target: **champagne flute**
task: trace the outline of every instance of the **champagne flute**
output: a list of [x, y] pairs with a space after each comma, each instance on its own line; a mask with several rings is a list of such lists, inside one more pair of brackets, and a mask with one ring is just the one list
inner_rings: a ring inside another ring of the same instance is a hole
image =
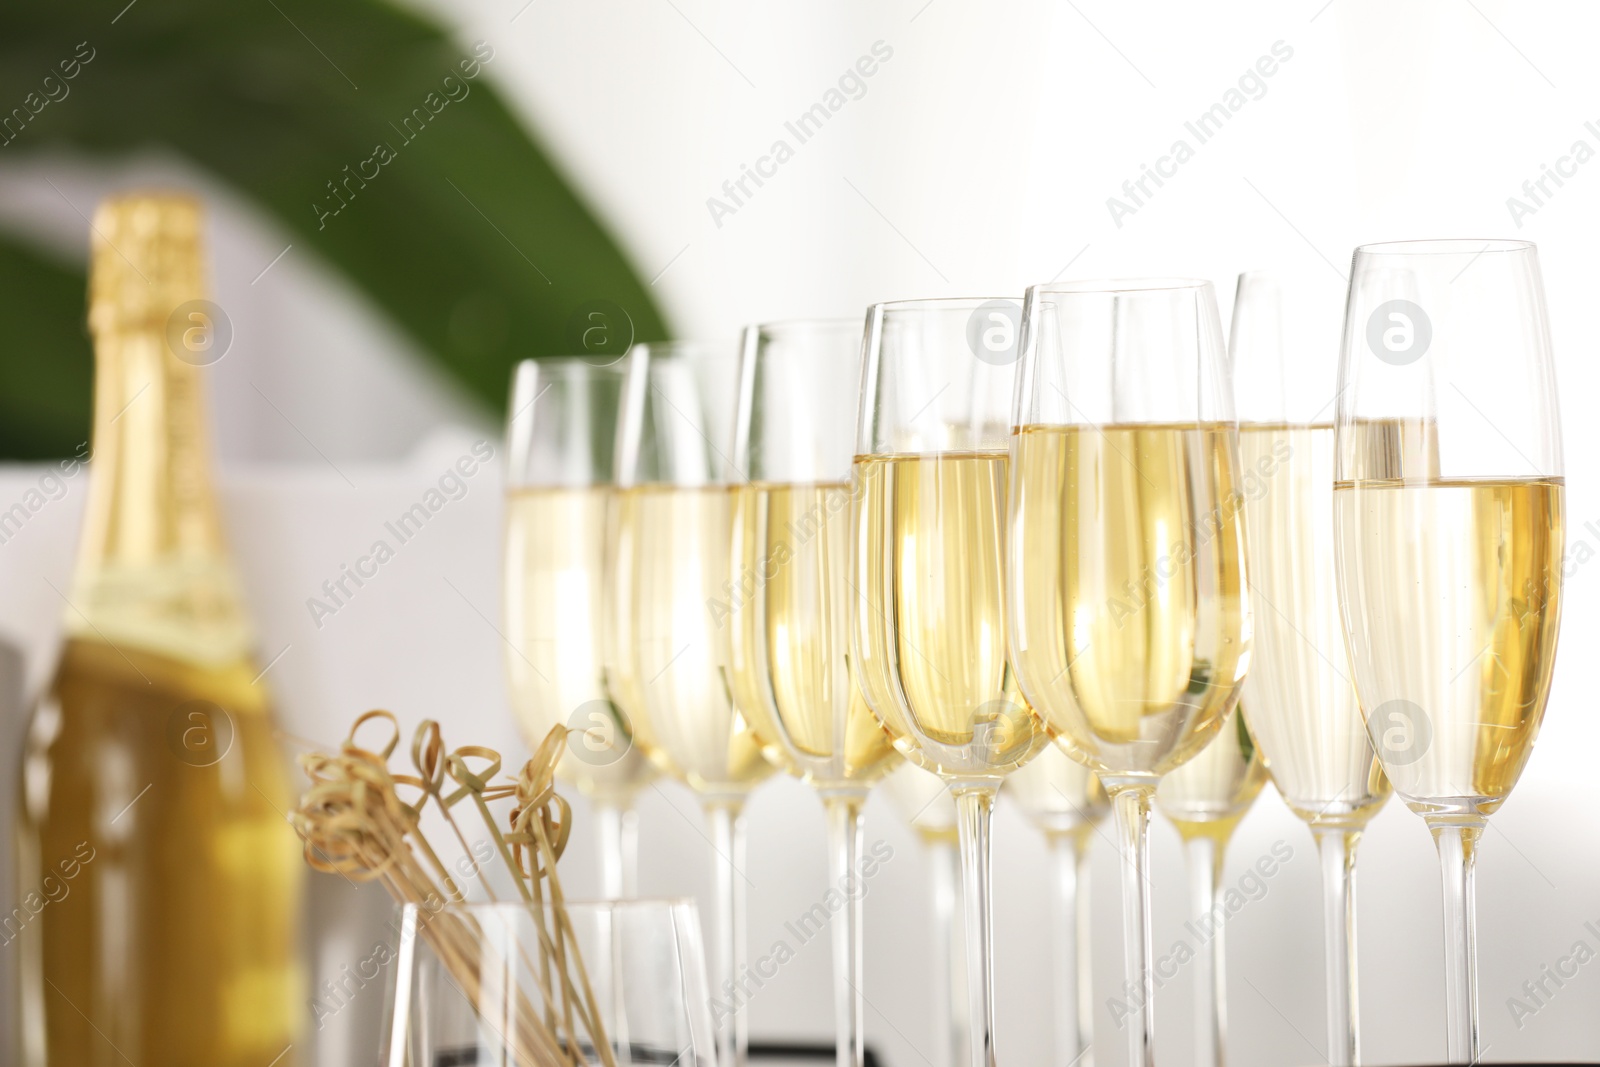
[[1473, 866], [1480, 835], [1516, 783], [1532, 750], [1547, 700], [1559, 631], [1564, 492], [1560, 423], [1548, 326], [1535, 246], [1521, 241], [1458, 240], [1367, 245], [1355, 251], [1346, 313], [1335, 436], [1334, 530], [1340, 608], [1355, 686], [1372, 743], [1397, 795], [1427, 822], [1440, 856], [1446, 928], [1447, 1052], [1452, 1064], [1478, 1060]]
[[1004, 523], [1007, 491], [1007, 411], [1014, 385], [1017, 308], [1015, 301], [958, 298], [877, 304], [868, 310], [857, 455], [853, 475], [856, 603], [852, 650], [866, 701], [910, 760], [943, 778], [956, 802], [966, 920], [972, 1067], [994, 1065], [991, 855], [990, 825], [994, 798], [1003, 777], [1035, 755], [1048, 736], [1015, 688], [1006, 652]]
[[854, 444], [854, 412], [836, 398], [860, 383], [861, 323], [816, 321], [757, 325], [743, 331], [733, 459], [741, 483], [733, 487], [732, 578], [726, 617], [731, 646], [731, 680], [739, 703], [780, 747], [790, 767], [820, 793], [828, 817], [830, 886], [846, 896], [846, 905], [832, 920], [837, 1061], [840, 1067], [862, 1067], [864, 1060], [862, 925], [863, 808], [870, 788], [900, 759], [888, 735], [868, 710], [849, 669], [849, 476]]
[[1023, 315], [1021, 361], [1013, 423], [1008, 563], [1011, 657], [1022, 691], [1070, 756], [1096, 770], [1112, 801], [1122, 848], [1126, 981], [1118, 1020], [1129, 1028], [1129, 1067], [1149, 1067], [1153, 1043], [1151, 1013], [1153, 986], [1147, 870], [1149, 805], [1161, 777], [1194, 757], [1218, 732], [1237, 699], [1248, 664], [1250, 633], [1242, 521], [1230, 500], [1239, 478], [1236, 426], [1214, 293], [1204, 281], [1143, 281], [1047, 284], [1029, 288]]
[[894, 805], [921, 840], [930, 857], [934, 932], [933, 944], [935, 960], [932, 976], [932, 1002], [935, 1007], [935, 1027], [944, 1030], [946, 1059], [942, 1067], [959, 1067], [967, 1059], [971, 1025], [966, 1003], [966, 969], [957, 909], [960, 873], [956, 807], [941, 779], [910, 762], [902, 762], [886, 777], [884, 785]]
[[765, 755], [771, 740], [762, 737], [731, 695], [728, 632], [716, 607], [727, 598], [731, 533], [730, 447], [737, 379], [737, 350], [683, 342], [637, 344], [628, 355], [618, 433], [614, 627], [615, 692], [639, 740], [659, 767], [697, 792], [711, 828], [716, 898], [712, 1003], [720, 1067], [742, 1067], [747, 1057], [748, 1039], [744, 993], [737, 985], [747, 967], [744, 803], [749, 792], [775, 769]]
[[1352, 1067], [1359, 1062], [1355, 886], [1355, 853], [1362, 832], [1392, 791], [1368, 739], [1356, 697], [1340, 622], [1334, 570], [1333, 519], [1335, 356], [1344, 304], [1343, 288], [1330, 271], [1302, 275], [1255, 271], [1239, 276], [1229, 343], [1240, 433], [1255, 632], [1253, 660], [1240, 707], [1285, 804], [1310, 827], [1319, 852], [1323, 878], [1328, 1047], [1330, 1067]]
[[614, 512], [613, 458], [622, 370], [580, 358], [525, 360], [515, 369], [507, 434], [507, 476], [504, 554], [506, 665], [514, 710], [529, 748], [537, 748], [553, 725], [563, 723], [573, 730], [557, 772], [594, 803], [601, 839], [601, 894], [608, 899], [636, 897], [637, 821], [633, 806], [637, 791], [656, 774], [615, 701], [606, 670], [606, 627], [608, 623], [610, 528]]
[[1044, 836], [1049, 847], [1053, 896], [1052, 932], [1053, 992], [1056, 1033], [1055, 1061], [1060, 1064], [1092, 1067], [1092, 1028], [1093, 1006], [1089, 944], [1088, 845], [1095, 826], [1110, 812], [1110, 803], [1096, 774], [1067, 756], [1058, 746], [1050, 745], [1008, 779], [1002, 794], [1017, 804], [1029, 821]]
[[1218, 1067], [1225, 1062], [1226, 1010], [1225, 919], [1216, 912], [1227, 844], [1234, 830], [1262, 789], [1268, 773], [1237, 704], [1215, 738], [1195, 757], [1163, 777], [1156, 791], [1156, 804], [1176, 827], [1187, 853], [1191, 914], [1201, 933], [1196, 951], [1199, 960], [1194, 1000], [1196, 1067]]

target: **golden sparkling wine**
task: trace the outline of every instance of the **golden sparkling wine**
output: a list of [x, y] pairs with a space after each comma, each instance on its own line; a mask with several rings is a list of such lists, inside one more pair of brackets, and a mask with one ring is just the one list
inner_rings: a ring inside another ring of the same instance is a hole
[[[849, 487], [844, 483], [789, 485], [740, 485], [733, 490], [733, 588], [725, 595], [726, 615], [718, 619], [729, 629], [736, 701], [760, 723], [761, 733], [779, 740], [789, 762], [818, 788], [865, 787], [879, 778], [899, 759], [887, 733], [869, 711], [850, 670]], [[722, 603], [712, 609], [722, 616]]]
[[[1005, 452], [955, 452], [924, 455], [858, 457], [855, 462], [859, 513], [856, 522], [856, 649], [862, 688], [869, 703], [907, 757], [935, 773], [992, 777], [1009, 773], [1048, 741], [1017, 689], [1007, 660], [1004, 550], [1008, 458]], [[974, 734], [983, 731], [973, 753]]]
[[586, 794], [608, 803], [623, 803], [654, 773], [640, 746], [634, 746], [631, 726], [609, 688], [606, 663], [607, 627], [613, 624], [609, 560], [614, 552], [615, 491], [606, 485], [574, 488], [523, 488], [508, 494], [505, 549], [505, 633], [515, 652], [506, 659], [513, 705], [529, 745], [535, 748], [556, 723], [575, 729], [557, 771]]
[[1043, 834], [1076, 834], [1085, 838], [1093, 825], [1110, 813], [1110, 802], [1095, 772], [1070, 758], [1058, 746], [1052, 744], [1044, 747], [1035, 758], [1012, 774], [1002, 788], [1003, 795], [1016, 804], [1035, 827]]
[[724, 486], [683, 487], [651, 484], [618, 492], [616, 625], [613, 646], [620, 683], [613, 691], [633, 725], [635, 736], [659, 766], [708, 797], [739, 797], [775, 769], [764, 753], [772, 744], [735, 702], [731, 682], [730, 623], [725, 612], [731, 568], [731, 488]]
[[1555, 656], [1560, 613], [1564, 488], [1562, 479], [1433, 479], [1340, 482], [1334, 488], [1334, 518], [1339, 534], [1343, 618], [1355, 681], [1370, 734], [1397, 793], [1418, 813], [1492, 814], [1514, 786], [1532, 749], [1544, 711]]
[[1333, 504], [1334, 432], [1331, 425], [1295, 426], [1250, 424], [1240, 427], [1240, 449], [1249, 537], [1249, 561], [1255, 644], [1241, 707], [1250, 730], [1267, 757], [1272, 778], [1289, 808], [1313, 826], [1362, 827], [1388, 798], [1391, 789], [1367, 737], [1346, 652], [1335, 581]]
[[1156, 794], [1156, 804], [1171, 821], [1185, 840], [1203, 835], [1225, 842], [1260, 792], [1267, 778], [1266, 765], [1237, 706], [1214, 739], [1197, 755], [1162, 778]]
[[[297, 950], [304, 858], [283, 813], [293, 805], [286, 763], [275, 741], [267, 694], [217, 515], [201, 396], [211, 309], [179, 307], [202, 296], [199, 207], [186, 197], [147, 195], [110, 200], [96, 213], [89, 316], [96, 348], [92, 483], [66, 619], [68, 636], [55, 677], [31, 719], [24, 755], [18, 835], [21, 909], [0, 917], [23, 971], [23, 1062], [30, 1067], [128, 1063], [169, 1067], [255, 1067], [296, 1062], [300, 1031], [312, 1016]], [[168, 331], [176, 309], [181, 330]]]
[[1011, 542], [1021, 568], [1022, 593], [1014, 611], [1013, 659], [1022, 691], [1071, 752], [1102, 773], [1148, 777], [1163, 775], [1198, 752], [1215, 735], [1236, 700], [1250, 660], [1251, 618], [1246, 592], [1243, 522], [1231, 497], [1236, 487], [1229, 446], [1232, 426], [1191, 424], [1093, 427], [1025, 427], [1017, 432], [1014, 492], [1020, 493]]

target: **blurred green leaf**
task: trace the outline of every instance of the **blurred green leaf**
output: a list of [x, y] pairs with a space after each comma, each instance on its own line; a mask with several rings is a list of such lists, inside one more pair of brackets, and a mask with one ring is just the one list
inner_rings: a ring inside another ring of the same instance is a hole
[[74, 455], [89, 436], [92, 357], [85, 322], [85, 278], [80, 268], [57, 263], [24, 246], [0, 240], [0, 306], [4, 306], [5, 358], [0, 358], [0, 457], [15, 460], [34, 460]]
[[[603, 324], [613, 337], [631, 327], [641, 341], [666, 335], [660, 312], [616, 244], [488, 83], [508, 74], [509, 55], [492, 40], [463, 47], [420, 16], [376, 0], [138, 0], [66, 1], [0, 7], [0, 127], [1, 153], [16, 156], [62, 147], [106, 158], [158, 147], [182, 154], [230, 183], [279, 221], [294, 244], [290, 256], [318, 254], [342, 271], [474, 395], [496, 409], [504, 403], [511, 365], [520, 358], [575, 352], [584, 327]], [[7, 397], [8, 407], [33, 409], [35, 422], [51, 428], [87, 409], [87, 398], [45, 397], [42, 390], [86, 387], [78, 378], [26, 374], [1, 372], [26, 395]], [[60, 313], [42, 294], [61, 280], [41, 273], [0, 292], [0, 309], [10, 322]], [[54, 328], [81, 340], [82, 290], [79, 278], [69, 325]], [[20, 456], [16, 424], [4, 427], [0, 448]], [[53, 327], [41, 322], [25, 327], [43, 343]], [[508, 4], [503, 38], [515, 33]], [[79, 431], [50, 430], [59, 441]]]

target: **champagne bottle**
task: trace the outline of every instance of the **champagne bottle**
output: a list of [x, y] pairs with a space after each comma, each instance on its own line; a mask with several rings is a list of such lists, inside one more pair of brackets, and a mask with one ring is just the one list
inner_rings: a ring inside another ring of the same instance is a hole
[[89, 317], [96, 353], [91, 482], [75, 576], [66, 592], [66, 643], [52, 683], [32, 715], [24, 753], [18, 838], [19, 908], [0, 917], [0, 940], [18, 940], [22, 959], [23, 1063], [35, 1067], [137, 1064], [141, 1067], [286, 1067], [297, 1059], [296, 1030], [307, 1014], [298, 945], [303, 859], [286, 819], [291, 794], [236, 577], [227, 553], [212, 484], [202, 392], [217, 310], [203, 301], [200, 205], [185, 196], [150, 194], [113, 198], [100, 206], [93, 227]]

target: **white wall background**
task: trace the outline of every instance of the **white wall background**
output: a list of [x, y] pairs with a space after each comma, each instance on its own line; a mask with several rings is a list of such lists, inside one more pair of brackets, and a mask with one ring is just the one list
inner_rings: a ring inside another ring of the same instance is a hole
[[[1571, 546], [1600, 547], [1595, 418], [1600, 161], [1585, 166], [1519, 228], [1505, 202], [1580, 139], [1600, 149], [1600, 68], [1592, 61], [1600, 14], [1592, 4], [1479, 0], [1345, 0], [1216, 4], [950, 0], [746, 5], [700, 0], [432, 0], [433, 13], [500, 51], [489, 71], [605, 215], [681, 333], [723, 337], [752, 319], [858, 313], [871, 299], [978, 292], [1018, 295], [1025, 284], [1053, 277], [1185, 273], [1212, 277], [1227, 301], [1237, 271], [1267, 265], [1344, 271], [1355, 243], [1411, 237], [1522, 235], [1541, 244], [1564, 404]], [[105, 190], [156, 176], [191, 181], [213, 196], [216, 292], [235, 317], [236, 348], [212, 373], [234, 541], [246, 569], [267, 656], [291, 646], [271, 674], [291, 732], [330, 742], [354, 713], [373, 704], [444, 719], [457, 734], [516, 749], [500, 675], [501, 642], [481, 617], [497, 615], [498, 494], [485, 480], [319, 632], [303, 601], [460, 450], [444, 438], [402, 463], [416, 439], [441, 422], [496, 433], [418, 361], [405, 343], [299, 244], [261, 275], [290, 239], [173, 160], [153, 157], [113, 174], [68, 158], [0, 169], [0, 219], [81, 256], [85, 214]], [[1587, 967], [1533, 1018], [1513, 1023], [1505, 999], [1571, 948], [1600, 913], [1592, 753], [1600, 736], [1582, 678], [1600, 626], [1600, 568], [1582, 567], [1570, 579], [1557, 679], [1544, 733], [1520, 789], [1493, 822], [1480, 858], [1480, 990], [1486, 1059], [1600, 1058], [1600, 964]], [[1320, 904], [1311, 838], [1269, 790], [1242, 826], [1230, 853], [1229, 882], [1281, 837], [1295, 858], [1229, 929], [1232, 1060], [1238, 1065], [1324, 1061]], [[1362, 1030], [1368, 1063], [1418, 1062], [1443, 1057], [1442, 923], [1432, 848], [1420, 820], [1392, 804], [1361, 845]], [[895, 1067], [942, 1063], [927, 1011], [927, 867], [887, 804], [873, 800], [867, 831], [896, 849], [867, 898], [869, 1037]], [[1038, 838], [1008, 809], [996, 829], [1000, 1052], [1010, 1063], [1049, 1063], [1044, 859]], [[762, 788], [751, 805], [751, 945], [766, 946], [825, 890], [821, 807], [801, 785], [783, 780]], [[0, 550], [3, 628], [36, 652], [30, 675], [42, 678], [58, 607], [41, 578], [65, 575], [82, 485]], [[720, 228], [705, 204], [880, 39], [894, 55], [831, 122]], [[1280, 40], [1294, 51], [1266, 86], [1135, 215], [1114, 224], [1105, 204]], [[643, 890], [709, 898], [708, 852], [690, 795], [669, 784], [643, 801]], [[830, 1037], [827, 951], [814, 941], [754, 1001], [756, 1036]], [[1115, 862], [1109, 837], [1095, 843], [1097, 1063], [1112, 1067], [1125, 1056], [1103, 1001], [1121, 975]], [[1158, 822], [1154, 836], [1157, 947], [1181, 935], [1184, 884], [1175, 834]], [[1168, 1064], [1190, 1063], [1188, 974], [1158, 993], [1159, 1056]], [[574, 889], [592, 886], [592, 850], [581, 836], [569, 852]], [[30, 475], [16, 470], [0, 480], [0, 504], [16, 498]], [[372, 1062], [359, 1043], [340, 1062]]]

